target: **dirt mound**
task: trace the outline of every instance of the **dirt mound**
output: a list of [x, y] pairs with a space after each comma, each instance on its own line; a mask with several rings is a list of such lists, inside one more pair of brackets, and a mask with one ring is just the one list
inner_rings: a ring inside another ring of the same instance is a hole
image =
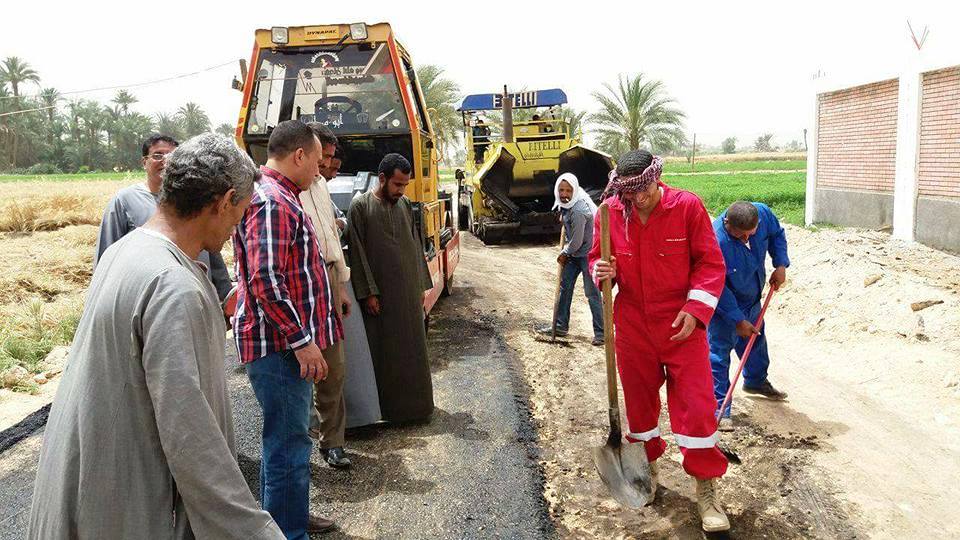
[[[794, 321], [801, 321], [808, 334], [828, 339], [844, 341], [886, 336], [906, 340], [941, 343], [953, 351], [960, 351], [960, 343], [956, 338], [960, 333], [960, 258], [919, 245], [895, 240], [885, 233], [870, 231], [823, 230], [815, 232], [789, 225], [787, 231], [793, 271], [788, 271], [789, 283], [774, 303], [774, 310]], [[917, 312], [910, 306], [926, 302], [933, 304]]]

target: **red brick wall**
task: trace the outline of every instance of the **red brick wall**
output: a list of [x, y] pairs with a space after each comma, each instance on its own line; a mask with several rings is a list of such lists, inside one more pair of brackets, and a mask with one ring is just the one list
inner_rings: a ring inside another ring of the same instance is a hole
[[944, 197], [960, 197], [960, 66], [923, 74], [918, 167], [918, 190], [920, 195]]
[[817, 187], [892, 193], [894, 185], [898, 88], [898, 80], [891, 80], [819, 95], [818, 139], [817, 154]]

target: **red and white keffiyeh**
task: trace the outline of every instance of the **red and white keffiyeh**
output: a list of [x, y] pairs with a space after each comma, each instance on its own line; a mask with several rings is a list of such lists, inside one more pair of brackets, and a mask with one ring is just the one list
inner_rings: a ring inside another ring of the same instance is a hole
[[608, 184], [603, 194], [604, 198], [615, 195], [620, 199], [624, 206], [624, 217], [628, 224], [633, 209], [631, 200], [623, 198], [624, 194], [644, 191], [653, 183], [658, 182], [662, 174], [663, 160], [661, 156], [653, 156], [651, 164], [640, 174], [628, 176], [620, 176], [616, 173], [616, 169], [611, 170], [608, 176]]
[[608, 176], [608, 184], [604, 193], [605, 198], [612, 195], [616, 195], [622, 199], [622, 194], [637, 192], [646, 190], [651, 184], [658, 181], [661, 177], [663, 165], [663, 159], [659, 156], [653, 156], [652, 163], [640, 174], [629, 176], [620, 176], [616, 173], [616, 169], [611, 170]]

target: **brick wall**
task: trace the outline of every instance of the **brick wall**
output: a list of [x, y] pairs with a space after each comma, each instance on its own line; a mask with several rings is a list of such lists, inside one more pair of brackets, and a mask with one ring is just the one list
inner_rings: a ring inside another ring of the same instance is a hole
[[898, 89], [898, 81], [896, 79], [819, 95], [819, 104], [817, 162], [817, 187], [890, 193], [894, 188]]
[[923, 74], [918, 167], [918, 191], [920, 195], [943, 197], [960, 197], [960, 66]]

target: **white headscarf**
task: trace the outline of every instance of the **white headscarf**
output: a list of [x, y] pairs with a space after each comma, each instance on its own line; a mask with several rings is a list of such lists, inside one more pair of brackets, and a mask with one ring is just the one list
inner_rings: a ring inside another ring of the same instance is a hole
[[[577, 178], [574, 174], [568, 172], [560, 175], [556, 181], [554, 191], [555, 199], [554, 210], [558, 208], [566, 209], [570, 209], [580, 200], [585, 200], [590, 208], [591, 212], [595, 214], [597, 210], [597, 206], [586, 191], [579, 186], [579, 182]], [[572, 188], [574, 193], [569, 202], [565, 203], [561, 202], [559, 194], [559, 185], [562, 181], [568, 183]]]

